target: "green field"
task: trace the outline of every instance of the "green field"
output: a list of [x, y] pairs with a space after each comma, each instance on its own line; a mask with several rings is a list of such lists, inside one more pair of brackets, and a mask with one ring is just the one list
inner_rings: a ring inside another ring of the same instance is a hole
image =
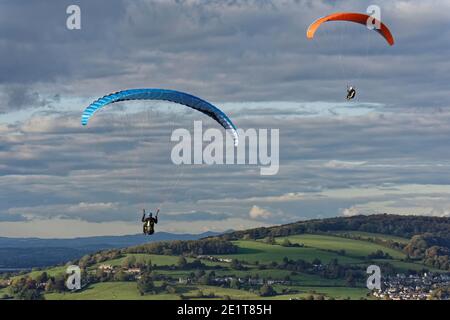
[[[50, 300], [179, 300], [181, 294], [188, 299], [198, 299], [198, 294], [200, 290], [204, 295], [213, 295], [212, 299], [222, 299], [226, 296], [236, 300], [256, 299], [261, 298], [257, 294], [242, 290], [202, 285], [195, 286], [191, 285], [183, 287], [177, 288], [178, 294], [167, 294], [165, 293], [140, 295], [134, 282], [108, 282], [94, 284], [79, 292], [71, 293], [51, 293], [45, 295], [45, 299]], [[291, 286], [290, 289], [296, 289], [300, 293], [284, 294], [280, 294], [274, 297], [267, 297], [266, 299], [286, 300], [292, 298], [305, 298], [310, 295], [323, 295], [329, 298], [342, 299], [358, 299], [365, 298], [369, 291], [364, 288], [356, 288], [317, 286]], [[275, 285], [274, 288], [277, 292], [281, 293], [285, 286]]]
[[338, 232], [334, 232], [334, 234], [339, 236], [342, 235], [347, 235], [356, 237], [360, 237], [362, 239], [378, 239], [382, 240], [387, 241], [391, 240], [399, 243], [406, 244], [409, 242], [409, 239], [395, 236], [382, 234], [365, 232], [357, 231], [340, 231]]
[[[121, 266], [125, 259], [132, 256], [136, 258], [137, 261], [146, 261], [151, 260], [152, 265], [161, 266], [169, 266], [176, 265], [179, 259], [179, 256], [162, 255], [150, 254], [126, 254], [125, 256], [120, 258], [111, 260], [105, 262], [94, 264], [94, 269], [103, 264], [108, 264], [114, 266]], [[207, 266], [214, 266], [219, 265], [226, 266], [226, 263], [217, 262], [213, 262], [205, 260], [201, 262]], [[192, 262], [195, 258], [186, 258], [187, 262]]]
[[102, 264], [108, 264], [114, 266], [121, 266], [125, 259], [132, 256], [136, 258], [137, 261], [146, 261], [151, 260], [152, 265], [160, 266], [164, 266], [175, 265], [177, 262], [179, 257], [173, 256], [164, 255], [144, 254], [128, 254], [125, 256], [117, 259], [109, 260], [109, 261], [96, 264], [94, 267], [97, 267]]
[[[369, 293], [369, 290], [365, 288], [359, 288], [337, 287], [336, 286], [330, 287], [298, 286], [291, 286], [290, 289], [296, 289], [300, 291], [300, 297], [305, 297], [312, 294], [319, 294], [336, 299], [347, 299], [349, 298], [353, 300], [358, 300], [362, 298], [367, 298], [367, 293]], [[274, 286], [275, 290], [280, 290], [284, 287], [280, 286]], [[297, 293], [289, 295], [294, 297], [299, 296]], [[283, 296], [277, 296], [282, 299], [283, 299]]]
[[244, 240], [232, 242], [239, 247], [237, 254], [223, 255], [219, 255], [222, 257], [236, 259], [253, 263], [256, 261], [263, 263], [269, 263], [273, 261], [281, 262], [285, 256], [289, 258], [289, 259], [296, 260], [300, 259], [311, 262], [316, 258], [318, 258], [323, 262], [328, 262], [333, 259], [337, 259], [342, 263], [357, 263], [361, 260], [350, 257], [342, 256], [335, 253], [327, 252], [317, 248], [309, 247], [305, 248], [291, 247], [285, 247], [278, 245], [272, 245], [257, 241]]
[[178, 294], [152, 294], [140, 295], [135, 282], [108, 282], [106, 283], [99, 283], [91, 285], [81, 291], [73, 293], [56, 293], [46, 294], [45, 297], [48, 300], [180, 300], [179, 293], [183, 294], [185, 298], [193, 299], [198, 297], [199, 290], [206, 295], [213, 293], [218, 298], [223, 298], [225, 295], [235, 299], [254, 299], [259, 297], [257, 295], [246, 291], [226, 288], [221, 288], [213, 286], [207, 286], [203, 285], [195, 286], [190, 285], [177, 288]]
[[280, 238], [277, 238], [277, 242], [280, 243], [287, 238], [290, 242], [295, 243], [304, 244], [305, 246], [323, 250], [331, 250], [335, 251], [342, 250], [346, 250], [346, 255], [356, 257], [364, 257], [378, 250], [380, 250], [390, 255], [396, 259], [401, 259], [405, 258], [405, 254], [400, 251], [394, 250], [381, 245], [366, 241], [349, 239], [335, 236], [318, 235], [310, 234], [305, 234], [301, 235], [298, 235]]
[[[50, 276], [55, 276], [61, 274], [65, 274], [67, 266], [59, 266], [59, 267], [55, 267], [37, 271], [37, 270], [27, 273], [27, 275], [34, 279], [35, 278], [37, 277], [45, 271]], [[23, 276], [21, 276], [17, 276], [13, 278], [19, 278]]]
[[0, 299], [3, 295], [8, 294], [8, 288], [1, 288], [0, 291]]
[[149, 295], [141, 296], [139, 293], [135, 282], [108, 282], [104, 283], [98, 283], [91, 285], [79, 292], [71, 293], [54, 293], [46, 294], [45, 297], [48, 300], [137, 300], [148, 299], [175, 300], [180, 298], [176, 295], [165, 294], [157, 295]]
[[[399, 272], [405, 272], [409, 270], [420, 271], [424, 269], [437, 273], [445, 273], [445, 271], [444, 270], [440, 270], [420, 263], [414, 262], [409, 262], [394, 260], [388, 260], [387, 262], [394, 266], [396, 268], [397, 268]], [[376, 262], [386, 262], [386, 260], [377, 260], [377, 259], [373, 261]]]
[[[47, 300], [180, 300], [180, 292], [186, 299], [198, 299], [198, 295], [200, 291], [205, 295], [214, 295], [213, 299], [223, 299], [226, 295], [232, 299], [242, 300], [249, 299], [257, 299], [261, 298], [257, 294], [242, 290], [202, 285], [193, 285], [177, 288], [179, 293], [175, 294], [152, 294], [140, 295], [134, 282], [110, 282], [94, 284], [79, 292], [71, 293], [53, 293], [44, 295]], [[286, 300], [292, 298], [305, 298], [310, 295], [323, 295], [327, 297], [332, 297], [336, 299], [359, 299], [365, 297], [369, 290], [362, 288], [330, 287], [304, 286], [292, 286], [291, 289], [297, 289], [299, 293], [280, 295], [264, 298], [267, 299]], [[274, 289], [280, 292], [286, 287], [275, 285]]]

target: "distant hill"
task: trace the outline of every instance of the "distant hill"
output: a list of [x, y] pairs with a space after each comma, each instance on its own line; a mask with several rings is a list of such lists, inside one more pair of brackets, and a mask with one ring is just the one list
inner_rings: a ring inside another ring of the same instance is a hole
[[378, 215], [360, 215], [348, 217], [340, 217], [321, 219], [306, 220], [283, 225], [268, 227], [263, 227], [226, 233], [222, 237], [229, 240], [235, 240], [245, 238], [259, 239], [269, 236], [283, 236], [309, 233], [313, 233], [345, 231], [356, 231], [376, 233], [401, 237], [408, 238], [415, 236], [427, 234], [432, 234], [436, 237], [440, 238], [450, 246], [450, 217], [440, 217], [404, 215], [376, 214]]
[[215, 236], [219, 234], [214, 232], [207, 232], [199, 234], [176, 234], [164, 232], [159, 232], [151, 236], [146, 236], [141, 234], [118, 236], [110, 236], [88, 237], [65, 239], [18, 238], [12, 238], [0, 237], [0, 269], [28, 268], [41, 267], [65, 263], [70, 260], [77, 259], [86, 254], [102, 250], [116, 248], [123, 248], [152, 242], [174, 240], [194, 240], [206, 237]]
[[373, 237], [364, 237], [368, 240], [381, 242], [391, 248], [400, 249], [407, 255], [407, 259], [418, 259], [423, 261], [425, 265], [432, 267], [450, 271], [450, 217], [417, 216], [413, 215], [398, 215], [378, 214], [376, 215], [360, 215], [348, 217], [341, 217], [301, 221], [289, 224], [264, 228], [265, 227], [227, 233], [220, 237], [225, 240], [256, 239], [270, 238], [306, 234], [321, 234], [340, 233], [344, 231], [347, 237], [362, 239], [362, 235], [355, 236], [350, 232], [362, 232], [386, 235], [410, 239], [407, 244], [392, 238], [388, 240], [373, 239]]

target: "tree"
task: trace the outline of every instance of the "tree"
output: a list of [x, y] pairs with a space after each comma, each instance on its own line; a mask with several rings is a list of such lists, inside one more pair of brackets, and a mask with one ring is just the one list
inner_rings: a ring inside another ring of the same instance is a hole
[[184, 256], [180, 256], [178, 259], [177, 264], [178, 268], [182, 269], [186, 268], [187, 262], [186, 258]]
[[132, 277], [131, 276], [130, 274], [123, 271], [123, 270], [119, 270], [114, 276], [114, 280], [117, 281], [121, 282], [130, 281]]
[[10, 294], [17, 299], [22, 300], [43, 300], [44, 298], [41, 291], [37, 286], [37, 282], [29, 277], [25, 277], [14, 280], [9, 288]]
[[143, 274], [139, 280], [137, 282], [137, 288], [141, 295], [143, 295], [147, 293], [153, 292], [155, 288], [153, 280], [150, 274]]
[[272, 245], [275, 245], [276, 243], [276, 242], [273, 236], [272, 235], [268, 236], [265, 240], [265, 243]]
[[199, 279], [200, 278], [204, 276], [205, 275], [205, 271], [203, 269], [199, 269], [195, 271], [195, 278]]
[[264, 284], [260, 289], [260, 296], [265, 297], [272, 296], [276, 295], [276, 293], [274, 289], [270, 285]]
[[167, 293], [172, 294], [176, 294], [177, 292], [176, 288], [172, 286], [168, 285], [167, 285], [165, 289]]
[[230, 262], [230, 266], [232, 269], [239, 270], [243, 269], [243, 267], [241, 263], [236, 259], [232, 259], [231, 264]]
[[281, 245], [285, 247], [291, 247], [292, 245], [292, 244], [289, 240], [288, 238], [285, 238], [282, 243]]
[[144, 269], [148, 271], [151, 271], [153, 268], [153, 266], [151, 258], [148, 258], [145, 263], [145, 267]]
[[47, 292], [51, 292], [55, 291], [55, 283], [54, 278], [50, 278], [47, 282], [45, 286], [45, 291]]
[[136, 257], [132, 255], [128, 256], [123, 260], [122, 265], [123, 268], [128, 269], [134, 267], [136, 264]]
[[199, 284], [204, 285], [209, 285], [210, 283], [210, 278], [206, 274], [198, 278], [198, 280], [197, 280]]
[[356, 285], [356, 281], [353, 275], [353, 273], [349, 272], [351, 273], [348, 273], [346, 278], [345, 281], [347, 286], [350, 287], [354, 287]]
[[236, 289], [240, 289], [240, 285], [238, 280], [236, 278], [232, 278], [230, 282], [230, 288]]
[[49, 278], [47, 273], [45, 272], [41, 273], [36, 279], [36, 280], [38, 284], [45, 283], [47, 282]]
[[79, 260], [78, 265], [81, 267], [79, 268], [84, 268], [89, 266], [93, 264], [93, 262], [90, 255], [85, 255]]

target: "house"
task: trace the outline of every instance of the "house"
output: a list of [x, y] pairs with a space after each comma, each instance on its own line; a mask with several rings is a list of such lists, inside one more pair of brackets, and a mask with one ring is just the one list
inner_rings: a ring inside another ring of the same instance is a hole
[[139, 268], [128, 268], [130, 269], [126, 269], [125, 272], [131, 274], [135, 274], [133, 275], [139, 274], [141, 273], [141, 269]]
[[99, 266], [98, 269], [104, 272], [108, 273], [112, 273], [114, 270], [113, 266], [108, 264], [103, 264]]
[[184, 279], [180, 277], [178, 281], [179, 284], [187, 284], [191, 283], [191, 279], [187, 278]]

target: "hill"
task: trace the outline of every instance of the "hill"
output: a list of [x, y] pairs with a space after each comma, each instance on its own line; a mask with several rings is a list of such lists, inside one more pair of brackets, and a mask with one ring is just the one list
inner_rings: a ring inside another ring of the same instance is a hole
[[405, 238], [410, 238], [416, 235], [431, 233], [440, 238], [446, 241], [447, 245], [450, 245], [450, 217], [444, 217], [417, 216], [397, 215], [379, 214], [377, 215], [360, 215], [348, 217], [340, 217], [302, 221], [279, 226], [257, 228], [248, 230], [231, 232], [223, 236], [227, 239], [239, 239], [244, 237], [257, 238], [262, 238], [268, 236], [284, 236], [294, 234], [348, 231], [355, 231], [373, 233], [395, 236]]
[[376, 299], [366, 287], [367, 266], [374, 264], [380, 266], [386, 289], [385, 298], [444, 298], [449, 296], [450, 277], [446, 247], [450, 228], [448, 218], [408, 217], [379, 215], [366, 217], [361, 216], [297, 222], [287, 225], [241, 231], [195, 240], [179, 240], [155, 242], [119, 249], [112, 249], [87, 255], [73, 262], [83, 269], [83, 289], [76, 292], [68, 292], [64, 285], [66, 277], [64, 267], [51, 268], [18, 276], [8, 276], [0, 293], [18, 298], [71, 299], [226, 299]]

